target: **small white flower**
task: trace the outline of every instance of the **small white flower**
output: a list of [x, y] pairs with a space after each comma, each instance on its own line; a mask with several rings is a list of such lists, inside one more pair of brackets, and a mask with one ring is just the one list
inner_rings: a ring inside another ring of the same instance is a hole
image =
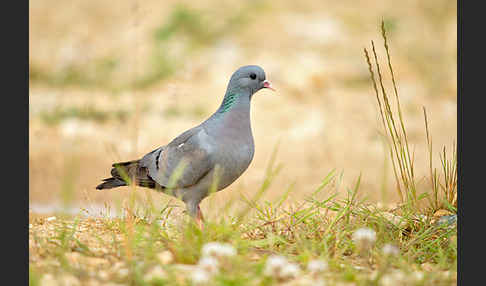
[[398, 256], [400, 251], [399, 251], [398, 247], [392, 244], [387, 243], [387, 244], [384, 245], [382, 249], [382, 253], [386, 256]]
[[211, 277], [211, 275], [206, 271], [205, 270], [198, 267], [191, 273], [191, 279], [194, 284], [199, 285], [203, 284], [208, 283]]
[[300, 274], [301, 270], [298, 264], [292, 263], [287, 261], [287, 260], [284, 256], [276, 255], [272, 255], [267, 259], [264, 270], [264, 275], [273, 277], [278, 280], [282, 281], [294, 278]]
[[424, 277], [424, 273], [419, 271], [414, 271], [412, 274], [412, 278], [416, 280], [417, 281], [422, 281]]
[[146, 281], [150, 281], [154, 279], [167, 277], [167, 275], [166, 273], [160, 265], [157, 265], [144, 275], [144, 280]]
[[288, 263], [286, 258], [282, 256], [276, 255], [271, 255], [266, 261], [266, 262], [264, 270], [264, 274], [268, 276], [274, 276], [276, 277], [280, 275], [281, 271]]
[[39, 285], [56, 285], [58, 284], [56, 280], [52, 274], [45, 274], [41, 277]]
[[422, 221], [423, 222], [427, 221], [428, 217], [426, 215], [420, 214], [419, 216], [418, 214], [418, 219]]
[[55, 216], [51, 216], [51, 217], [46, 218], [46, 221], [53, 221], [57, 219]]
[[216, 274], [219, 270], [219, 264], [218, 260], [212, 257], [203, 257], [199, 260], [198, 265], [198, 267], [202, 269], [211, 274]]
[[328, 265], [326, 261], [320, 259], [310, 260], [307, 266], [308, 271], [312, 274], [315, 274], [324, 272], [328, 267]]
[[282, 269], [280, 274], [280, 278], [286, 280], [284, 279], [289, 279], [297, 277], [300, 274], [301, 270], [298, 264], [292, 263], [287, 263]]
[[376, 234], [375, 231], [369, 228], [360, 228], [353, 233], [352, 239], [357, 242], [364, 241], [375, 242], [376, 238]]
[[211, 257], [219, 258], [224, 257], [228, 257], [235, 256], [236, 254], [236, 250], [232, 245], [225, 243], [214, 242], [210, 242], [210, 243], [205, 244], [202, 249], [202, 255], [206, 257], [210, 256]]
[[161, 264], [165, 264], [163, 265], [170, 264], [174, 259], [173, 255], [170, 251], [166, 250], [157, 254], [157, 258]]
[[355, 242], [360, 250], [361, 251], [363, 251], [367, 250], [372, 247], [372, 246], [376, 240], [376, 235], [375, 231], [369, 228], [360, 228], [353, 233], [352, 238], [354, 242]]
[[399, 271], [393, 271], [393, 272], [383, 275], [380, 280], [380, 285], [387, 286], [402, 285], [403, 282], [407, 281], [406, 277], [403, 272]]
[[120, 268], [118, 271], [118, 275], [123, 278], [124, 278], [131, 272], [126, 268]]

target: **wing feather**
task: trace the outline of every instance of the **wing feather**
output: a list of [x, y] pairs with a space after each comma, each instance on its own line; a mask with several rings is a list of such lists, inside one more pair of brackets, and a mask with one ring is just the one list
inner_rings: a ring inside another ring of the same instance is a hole
[[[158, 148], [144, 156], [141, 160], [141, 165], [147, 167], [150, 177], [159, 184], [165, 187], [169, 187], [169, 184], [174, 184], [170, 187], [183, 188], [194, 185], [210, 171], [212, 167], [211, 156], [209, 148], [201, 138], [205, 138], [204, 129], [198, 126], [183, 133], [170, 142], [168, 145]], [[172, 180], [177, 179], [171, 182], [172, 175]]]

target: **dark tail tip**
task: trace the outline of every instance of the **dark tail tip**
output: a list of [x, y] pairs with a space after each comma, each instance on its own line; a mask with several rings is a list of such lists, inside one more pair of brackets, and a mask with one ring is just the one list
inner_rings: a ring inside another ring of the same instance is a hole
[[108, 189], [109, 189], [121, 186], [126, 186], [126, 184], [124, 181], [114, 178], [108, 178], [103, 180], [104, 182], [100, 184], [96, 187], [97, 190]]

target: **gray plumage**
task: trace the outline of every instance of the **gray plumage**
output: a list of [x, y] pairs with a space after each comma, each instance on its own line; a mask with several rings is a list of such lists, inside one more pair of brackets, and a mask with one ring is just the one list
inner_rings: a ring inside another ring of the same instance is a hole
[[266, 80], [264, 70], [258, 66], [245, 66], [238, 69], [231, 77], [223, 101], [217, 111], [201, 124], [182, 133], [168, 144], [158, 148], [147, 154], [138, 160], [113, 164], [111, 172], [112, 177], [105, 179], [103, 183], [97, 186], [97, 190], [129, 185], [133, 182], [139, 186], [155, 189], [182, 199], [186, 204], [189, 214], [194, 217], [202, 216], [198, 205], [208, 194], [213, 185], [217, 191], [224, 189], [236, 180], [247, 169], [253, 158], [254, 152], [254, 144], [251, 127], [250, 116], [250, 104], [253, 94], [263, 88], [271, 88], [270, 83]]

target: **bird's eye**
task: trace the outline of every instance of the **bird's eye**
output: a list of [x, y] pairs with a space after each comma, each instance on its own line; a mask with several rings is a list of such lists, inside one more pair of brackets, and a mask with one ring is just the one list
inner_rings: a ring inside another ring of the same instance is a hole
[[251, 73], [250, 76], [251, 79], [254, 80], [256, 79], [256, 74], [255, 73]]

